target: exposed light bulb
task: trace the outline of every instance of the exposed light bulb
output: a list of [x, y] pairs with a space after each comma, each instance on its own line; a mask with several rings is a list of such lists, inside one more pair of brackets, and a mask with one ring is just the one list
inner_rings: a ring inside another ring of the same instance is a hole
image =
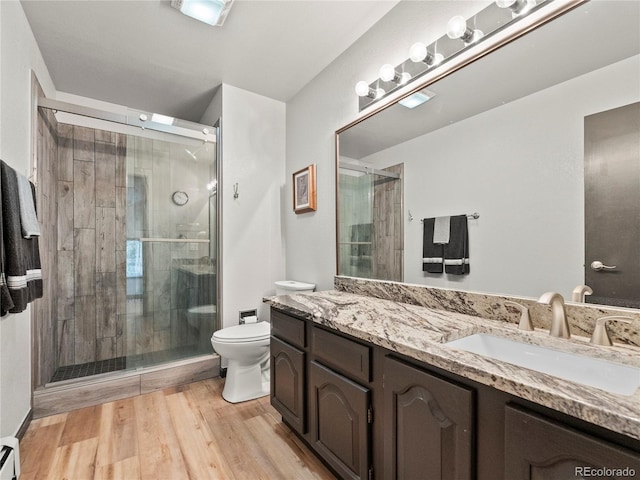
[[480, 30], [473, 30], [468, 27], [465, 19], [461, 16], [455, 16], [450, 19], [447, 25], [447, 35], [452, 39], [460, 39], [467, 45], [477, 41], [484, 36], [483, 32]]
[[427, 49], [426, 45], [420, 42], [418, 42], [413, 44], [410, 48], [409, 53], [410, 59], [414, 62], [421, 62], [426, 58], [427, 54]]
[[357, 95], [361, 97], [368, 96], [370, 91], [370, 88], [368, 84], [364, 81], [360, 81], [356, 83], [355, 87], [355, 91]]
[[380, 69], [379, 73], [380, 79], [386, 82], [392, 81], [395, 77], [397, 73], [396, 72], [394, 67], [390, 64], [384, 64]]
[[536, 6], [536, 0], [496, 0], [496, 5], [501, 8], [509, 8], [512, 12], [513, 17], [523, 15], [529, 11]]
[[374, 99], [378, 99], [382, 97], [386, 92], [381, 88], [372, 89], [365, 81], [360, 81], [355, 85], [355, 90], [356, 94], [360, 97], [368, 97]]
[[410, 59], [414, 62], [423, 62], [430, 66], [434, 66], [440, 64], [444, 60], [444, 56], [442, 54], [438, 53], [433, 54], [427, 50], [427, 48], [422, 42], [416, 42], [410, 49]]
[[404, 85], [407, 83], [408, 83], [411, 78], [411, 74], [407, 72], [403, 72], [400, 76], [400, 81], [398, 82], [400, 85]]
[[465, 18], [461, 16], [455, 16], [450, 19], [447, 25], [447, 34], [449, 38], [454, 39], [460, 38], [464, 35], [467, 30], [467, 24]]

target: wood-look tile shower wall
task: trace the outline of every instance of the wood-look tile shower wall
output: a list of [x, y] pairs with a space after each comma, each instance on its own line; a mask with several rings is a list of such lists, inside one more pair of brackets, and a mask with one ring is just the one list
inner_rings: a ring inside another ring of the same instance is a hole
[[126, 169], [127, 135], [64, 124], [58, 124], [58, 159], [57, 163], [58, 201], [58, 292], [57, 296], [58, 366], [78, 364], [126, 355], [126, 222], [127, 187]]
[[[57, 191], [56, 169], [57, 149], [57, 132], [58, 124], [51, 110], [40, 109], [36, 117], [35, 140], [36, 159], [35, 180], [37, 184], [36, 193], [36, 203], [41, 233], [39, 244], [44, 288], [43, 297], [34, 301], [31, 307], [32, 323], [32, 384], [34, 388], [47, 382], [52, 376], [57, 366], [56, 341], [57, 331], [55, 322], [57, 305], [57, 205], [56, 199]], [[34, 98], [43, 97], [44, 93], [34, 76], [32, 84]]]

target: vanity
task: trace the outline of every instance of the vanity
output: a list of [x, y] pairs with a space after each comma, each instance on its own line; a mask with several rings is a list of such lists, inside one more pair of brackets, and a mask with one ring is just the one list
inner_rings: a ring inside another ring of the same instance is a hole
[[[598, 478], [633, 478], [640, 473], [640, 388], [631, 395], [620, 395], [515, 366], [449, 346], [447, 342], [481, 333], [560, 348], [572, 351], [640, 367], [637, 347], [606, 350], [580, 341], [549, 338], [548, 331], [521, 332], [514, 321], [504, 322], [350, 292], [351, 278], [336, 278], [338, 290], [266, 299], [272, 308], [271, 377], [271, 403], [281, 414], [284, 422], [322, 458], [341, 479], [385, 478], [472, 479], [566, 479], [604, 468], [612, 470]], [[403, 288], [401, 283], [354, 280], [358, 289], [368, 282], [373, 290]]]

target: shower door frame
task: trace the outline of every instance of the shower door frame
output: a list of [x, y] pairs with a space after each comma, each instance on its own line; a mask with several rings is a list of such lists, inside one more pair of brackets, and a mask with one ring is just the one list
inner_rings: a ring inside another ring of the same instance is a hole
[[[34, 322], [33, 309], [31, 314], [32, 330], [31, 376], [32, 380], [32, 417], [36, 418], [73, 409], [148, 392], [171, 386], [219, 375], [220, 357], [213, 352], [132, 370], [125, 370], [75, 379], [47, 385], [40, 377], [41, 366], [37, 354], [40, 350], [37, 337], [38, 329]], [[218, 191], [215, 202], [216, 218], [215, 232], [216, 242], [216, 279], [217, 323], [222, 316], [221, 273], [222, 238], [221, 234], [222, 220], [222, 177], [221, 118], [212, 126], [179, 120], [180, 126], [176, 127], [135, 119], [130, 115], [81, 106], [44, 97], [36, 77], [32, 75], [32, 136], [31, 177], [37, 185], [38, 145], [37, 119], [39, 107], [97, 119], [104, 121], [153, 130], [188, 138], [215, 142], [216, 153], [215, 166]]]

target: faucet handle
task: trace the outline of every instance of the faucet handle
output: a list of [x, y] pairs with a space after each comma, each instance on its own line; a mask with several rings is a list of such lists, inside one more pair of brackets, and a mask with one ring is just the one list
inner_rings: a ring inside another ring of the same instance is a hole
[[624, 316], [615, 315], [613, 316], [609, 316], [598, 318], [591, 338], [590, 343], [597, 345], [608, 346], [614, 345], [609, 336], [608, 331], [606, 325], [609, 320], [616, 320], [625, 323], [630, 324], [634, 321], [634, 317]]
[[509, 301], [505, 301], [504, 304], [507, 305], [512, 306], [519, 310], [521, 314], [520, 321], [518, 327], [519, 330], [533, 331], [534, 329], [531, 320], [528, 307], [527, 307], [516, 302]]

